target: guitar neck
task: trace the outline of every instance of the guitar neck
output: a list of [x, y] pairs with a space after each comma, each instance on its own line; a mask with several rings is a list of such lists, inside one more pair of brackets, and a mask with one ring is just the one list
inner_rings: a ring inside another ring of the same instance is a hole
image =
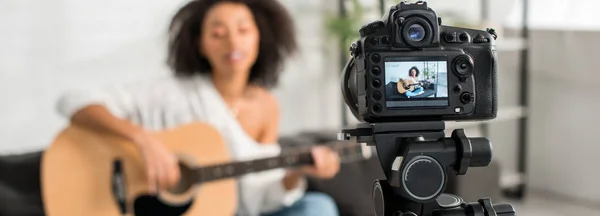
[[[246, 174], [280, 168], [294, 167], [313, 164], [314, 162], [312, 155], [310, 151], [300, 151], [298, 152], [293, 152], [285, 153], [275, 157], [246, 161], [235, 162], [208, 166], [195, 168], [194, 173], [195, 182], [199, 183], [212, 181], [221, 179], [237, 177]], [[356, 143], [341, 143], [333, 147], [333, 151], [337, 151], [342, 162], [354, 161], [363, 157], [362, 147]]]

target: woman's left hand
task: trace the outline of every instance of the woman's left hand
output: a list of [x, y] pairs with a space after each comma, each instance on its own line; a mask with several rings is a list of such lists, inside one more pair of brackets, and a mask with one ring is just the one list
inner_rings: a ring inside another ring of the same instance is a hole
[[328, 179], [333, 178], [338, 172], [340, 168], [340, 159], [337, 153], [326, 147], [320, 146], [316, 146], [311, 149], [312, 155], [314, 159], [314, 165], [305, 167], [301, 170], [306, 174], [317, 178]]

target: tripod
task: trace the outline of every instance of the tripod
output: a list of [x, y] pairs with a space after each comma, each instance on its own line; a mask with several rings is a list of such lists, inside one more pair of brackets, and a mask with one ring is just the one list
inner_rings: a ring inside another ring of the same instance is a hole
[[454, 130], [451, 137], [446, 138], [444, 132], [445, 124], [442, 120], [432, 122], [370, 123], [359, 124], [356, 128], [343, 130], [340, 139], [348, 140], [352, 137], [356, 137], [358, 142], [364, 142], [371, 146], [375, 145], [379, 158], [380, 164], [387, 179], [383, 180], [379, 179], [374, 182], [372, 195], [375, 216], [513, 216], [517, 214], [511, 204], [492, 204], [491, 198], [483, 198], [471, 203], [465, 203], [460, 196], [443, 193], [447, 184], [447, 172], [453, 172], [457, 175], [465, 175], [469, 167], [485, 167], [491, 162], [492, 154], [492, 145], [486, 138], [468, 138], [462, 129]]

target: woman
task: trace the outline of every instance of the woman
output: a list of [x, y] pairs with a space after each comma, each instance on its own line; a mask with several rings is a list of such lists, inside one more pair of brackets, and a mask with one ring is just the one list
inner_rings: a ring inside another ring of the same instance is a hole
[[[279, 71], [285, 57], [296, 49], [292, 20], [286, 10], [275, 0], [196, 0], [188, 3], [175, 14], [170, 26], [169, 65], [176, 76], [149, 82], [117, 86], [102, 90], [68, 92], [59, 101], [59, 111], [74, 123], [113, 133], [135, 143], [144, 158], [148, 180], [157, 184], [149, 190], [155, 191], [172, 186], [178, 181], [180, 175], [175, 158], [160, 142], [146, 131], [161, 130], [196, 121], [209, 122], [222, 133], [235, 159], [239, 160], [252, 159], [278, 153], [277, 141], [279, 114], [278, 104], [268, 89], [276, 84]], [[338, 215], [333, 200], [324, 194], [305, 193], [305, 176], [330, 179], [339, 171], [339, 159], [335, 153], [324, 148], [314, 147], [312, 151], [316, 165], [299, 169], [277, 170], [252, 174], [240, 178], [240, 198], [238, 215]]]
[[424, 93], [423, 86], [422, 88], [422, 84], [418, 79], [419, 73], [419, 69], [415, 66], [414, 66], [409, 69], [409, 76], [407, 79], [409, 85], [411, 84], [415, 84], [414, 86], [414, 90], [411, 91], [409, 90], [405, 92], [405, 95], [410, 98], [421, 94]]

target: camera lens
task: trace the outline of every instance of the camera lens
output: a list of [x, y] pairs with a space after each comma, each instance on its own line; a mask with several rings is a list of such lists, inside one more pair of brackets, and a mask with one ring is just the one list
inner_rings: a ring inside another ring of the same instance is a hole
[[460, 56], [455, 59], [453, 68], [454, 70], [458, 76], [463, 76], [463, 77], [471, 74], [473, 69], [473, 63], [470, 58], [469, 58], [465, 56]]
[[408, 29], [408, 35], [411, 41], [413, 41], [418, 42], [423, 40], [425, 36], [425, 30], [423, 26], [419, 24], [412, 24]]

